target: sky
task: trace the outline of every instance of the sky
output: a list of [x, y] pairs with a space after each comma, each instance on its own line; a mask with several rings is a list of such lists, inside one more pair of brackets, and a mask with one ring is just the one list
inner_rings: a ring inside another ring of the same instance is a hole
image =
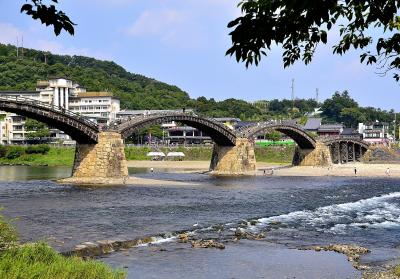
[[268, 57], [264, 57], [258, 67], [253, 66], [247, 69], [243, 63], [237, 63], [233, 57], [225, 56], [225, 52], [230, 46], [228, 22], [240, 15], [236, 0], [59, 0], [59, 6], [76, 24], [75, 35], [71, 36], [64, 32], [58, 37], [54, 35], [53, 29], [42, 24], [19, 12], [21, 6], [26, 0], [0, 0], [0, 43], [16, 44], [17, 38], [23, 36], [25, 47], [49, 51], [60, 54], [83, 55], [116, 62], [130, 72], [144, 75], [177, 86], [194, 98], [204, 96], [218, 100], [229, 98], [237, 98], [249, 101], [291, 98], [291, 83], [294, 78], [294, 90], [296, 98], [315, 98], [318, 87], [320, 101], [330, 97], [336, 91], [348, 90], [351, 96], [362, 106], [372, 106], [400, 111], [399, 93], [400, 85], [390, 75], [383, 77], [377, 76], [375, 67], [359, 64], [359, 52], [353, 51], [343, 56], [332, 55], [332, 45], [338, 40], [338, 34], [334, 31], [329, 33], [328, 44], [319, 46], [311, 64], [305, 65], [300, 61], [289, 68], [283, 69], [282, 54], [280, 47], [274, 47]]

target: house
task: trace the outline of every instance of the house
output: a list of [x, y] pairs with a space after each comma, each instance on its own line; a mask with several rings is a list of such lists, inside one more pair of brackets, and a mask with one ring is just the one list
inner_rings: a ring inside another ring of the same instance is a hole
[[308, 131], [309, 132], [313, 132], [317, 133], [319, 128], [320, 128], [322, 120], [322, 118], [308, 118], [306, 124], [303, 126], [304, 130]]
[[323, 137], [329, 137], [340, 136], [342, 133], [344, 128], [343, 124], [339, 124], [335, 123], [337, 124], [321, 124], [317, 131], [318, 136]]
[[388, 145], [390, 141], [389, 127], [389, 123], [376, 121], [375, 122], [361, 123], [359, 123], [358, 128], [358, 132], [363, 135], [362, 136], [363, 140], [364, 140], [373, 144], [379, 144]]

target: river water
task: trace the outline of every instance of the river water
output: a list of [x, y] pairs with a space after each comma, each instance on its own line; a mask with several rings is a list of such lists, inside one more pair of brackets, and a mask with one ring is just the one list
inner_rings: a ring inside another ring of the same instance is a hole
[[[292, 266], [289, 273], [284, 263], [291, 258], [307, 258], [312, 251], [302, 251], [301, 255], [294, 249], [283, 253], [280, 245], [290, 248], [297, 248], [308, 245], [320, 245], [332, 243], [353, 243], [370, 248], [372, 252], [362, 258], [362, 262], [376, 265], [400, 257], [397, 247], [400, 242], [400, 179], [391, 178], [289, 177], [268, 177], [264, 176], [231, 178], [218, 178], [196, 173], [172, 173], [167, 170], [150, 173], [146, 169], [130, 170], [138, 177], [177, 181], [190, 182], [189, 186], [157, 186], [84, 187], [60, 185], [51, 180], [70, 175], [70, 168], [30, 167], [0, 166], [0, 203], [6, 216], [19, 218], [16, 222], [23, 241], [45, 240], [61, 251], [66, 251], [83, 242], [110, 239], [133, 239], [145, 236], [158, 236], [159, 244], [113, 253], [101, 259], [117, 267], [126, 268], [130, 278], [292, 278], [337, 278], [344, 278], [353, 272], [351, 268], [342, 264], [339, 254], [326, 253], [327, 270], [319, 270], [319, 275], [313, 275], [313, 267], [304, 262], [298, 266]], [[238, 227], [246, 231], [256, 233], [263, 232], [267, 237], [262, 241], [241, 241], [237, 243], [229, 242], [225, 250], [189, 248], [188, 244], [177, 243], [176, 238], [178, 232], [187, 231], [196, 238], [213, 239], [224, 242], [232, 239]]]

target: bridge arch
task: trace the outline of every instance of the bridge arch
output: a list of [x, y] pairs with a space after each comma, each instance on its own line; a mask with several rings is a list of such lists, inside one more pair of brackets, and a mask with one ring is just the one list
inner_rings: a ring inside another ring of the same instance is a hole
[[335, 137], [331, 138], [328, 138], [321, 141], [328, 146], [331, 154], [332, 162], [335, 164], [341, 163], [356, 162], [360, 162], [365, 154], [369, 147], [369, 143], [366, 142], [361, 139], [341, 137]]
[[77, 142], [83, 144], [96, 143], [98, 140], [98, 135], [99, 129], [97, 124], [60, 107], [51, 105], [31, 99], [21, 97], [7, 96], [0, 96], [0, 110], [17, 114], [23, 116], [31, 118], [52, 126], [64, 132]]
[[272, 123], [266, 122], [268, 123], [264, 123], [256, 124], [252, 126], [248, 126], [237, 132], [240, 136], [248, 138], [252, 138], [258, 134], [273, 130], [280, 132], [286, 135], [294, 140], [300, 148], [305, 150], [310, 149], [315, 149], [316, 145], [316, 140], [312, 137], [303, 129], [299, 126], [294, 124], [288, 123]]
[[168, 113], [166, 114], [157, 114], [140, 116], [119, 124], [115, 123], [110, 125], [110, 129], [121, 134], [123, 138], [127, 138], [144, 128], [151, 125], [160, 124], [174, 121], [182, 123], [195, 128], [204, 132], [217, 144], [221, 146], [235, 146], [236, 140], [236, 133], [232, 130], [220, 123], [212, 119], [197, 116], [183, 113]]

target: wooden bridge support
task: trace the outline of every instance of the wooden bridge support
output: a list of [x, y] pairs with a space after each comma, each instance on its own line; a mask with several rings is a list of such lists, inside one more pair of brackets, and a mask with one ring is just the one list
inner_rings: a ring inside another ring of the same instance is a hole
[[292, 164], [296, 166], [331, 166], [332, 162], [331, 154], [329, 148], [323, 143], [317, 141], [315, 149], [302, 149], [297, 146], [295, 152]]
[[73, 167], [71, 180], [82, 180], [89, 179], [95, 181], [110, 179], [123, 179], [128, 177], [128, 170], [124, 150], [124, 143], [120, 134], [112, 132], [102, 132], [98, 134], [98, 144], [77, 144], [76, 148], [75, 159]]
[[339, 164], [351, 162], [361, 162], [364, 155], [366, 151], [362, 146], [352, 142], [342, 141], [344, 142], [338, 142], [334, 143], [329, 146], [332, 159], [333, 164]]
[[250, 143], [248, 139], [244, 138], [237, 138], [235, 146], [220, 146], [214, 143], [214, 147], [210, 167], [212, 174], [219, 175], [238, 175], [253, 174], [256, 169], [256, 161], [254, 151], [254, 146]]

